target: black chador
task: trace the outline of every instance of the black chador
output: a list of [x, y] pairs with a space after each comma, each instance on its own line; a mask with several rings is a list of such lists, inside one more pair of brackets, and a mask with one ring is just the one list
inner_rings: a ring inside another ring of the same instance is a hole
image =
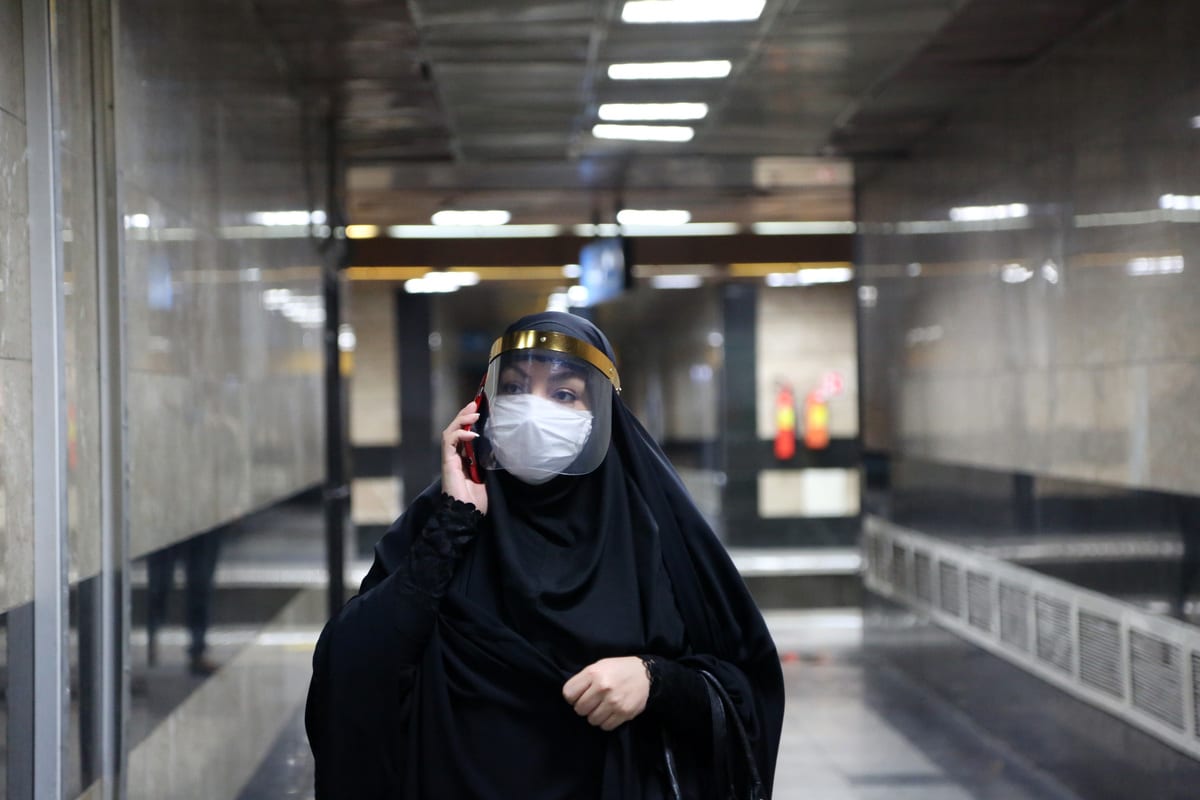
[[[711, 672], [734, 699], [767, 788], [774, 772], [783, 712], [783, 687], [779, 659], [765, 624], [730, 558], [689, 497], [668, 460], [613, 390], [602, 401], [612, 404], [610, 443], [600, 464], [585, 475], [563, 474], [534, 486], [501, 469], [486, 471], [487, 515], [445, 494], [440, 480], [422, 492], [376, 546], [374, 563], [356, 595], [325, 627], [316, 649], [305, 720], [317, 767], [317, 798], [375, 798], [560, 800], [665, 798], [663, 731], [674, 744], [685, 783], [700, 797], [712, 789], [703, 772], [711, 762], [710, 714], [699, 668]], [[564, 683], [593, 661], [616, 656], [642, 656], [652, 677], [646, 712], [608, 733], [588, 723], [563, 698]], [[550, 312], [520, 319], [508, 331], [552, 331], [586, 342], [613, 359], [611, 345], [591, 323], [572, 315]]]

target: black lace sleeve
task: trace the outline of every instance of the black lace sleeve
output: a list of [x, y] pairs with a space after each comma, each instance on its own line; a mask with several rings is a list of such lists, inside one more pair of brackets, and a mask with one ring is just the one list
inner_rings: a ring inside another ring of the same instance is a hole
[[691, 743], [698, 748], [710, 748], [711, 728], [712, 724], [707, 686], [703, 677], [695, 670], [672, 660], [658, 656], [641, 656], [651, 683], [645, 712], [659, 720], [660, 724], [678, 740]]
[[412, 544], [408, 559], [398, 567], [401, 583], [418, 601], [430, 607], [435, 606], [444, 595], [459, 560], [479, 529], [483, 516], [473, 504], [462, 502], [443, 492], [439, 505]]

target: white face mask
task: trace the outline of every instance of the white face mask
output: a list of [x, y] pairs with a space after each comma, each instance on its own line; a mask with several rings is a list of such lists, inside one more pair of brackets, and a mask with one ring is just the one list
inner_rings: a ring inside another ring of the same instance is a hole
[[492, 401], [487, 433], [497, 460], [504, 469], [525, 483], [536, 485], [549, 481], [576, 460], [587, 441], [592, 428], [592, 415], [589, 411], [572, 409], [533, 394], [504, 395]]

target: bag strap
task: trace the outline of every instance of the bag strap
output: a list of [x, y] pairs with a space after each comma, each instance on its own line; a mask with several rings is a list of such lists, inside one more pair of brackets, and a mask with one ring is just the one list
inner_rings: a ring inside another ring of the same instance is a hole
[[670, 800], [683, 800], [682, 790], [680, 785], [674, 753], [666, 729], [662, 728], [661, 733], [663, 744], [665, 769], [670, 793]]
[[721, 792], [729, 791], [736, 797], [732, 774], [729, 762], [729, 752], [726, 741], [727, 730], [725, 708], [723, 700], [713, 688], [712, 683], [713, 677], [701, 669], [700, 674], [704, 677], [709, 701], [712, 732], [712, 753], [715, 784]]
[[709, 691], [714, 733], [713, 743], [714, 747], [713, 754], [717, 772], [718, 786], [732, 785], [726, 779], [727, 760], [725, 738], [727, 727], [726, 718], [732, 719], [733, 726], [750, 782], [748, 800], [766, 800], [766, 794], [746, 731], [732, 699], [718, 679], [709, 671], [701, 669], [699, 673], [705, 678]]

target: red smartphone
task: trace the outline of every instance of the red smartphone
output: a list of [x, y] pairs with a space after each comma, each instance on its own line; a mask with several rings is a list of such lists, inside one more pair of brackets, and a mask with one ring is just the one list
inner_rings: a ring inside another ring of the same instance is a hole
[[[479, 450], [476, 446], [478, 438], [460, 442], [457, 449], [462, 460], [464, 469], [470, 479], [474, 482], [480, 484], [484, 483], [483, 471], [479, 463]], [[463, 426], [464, 430], [474, 430], [481, 427], [486, 418], [487, 408], [487, 401], [482, 382], [474, 400], [480, 417], [474, 424]]]

